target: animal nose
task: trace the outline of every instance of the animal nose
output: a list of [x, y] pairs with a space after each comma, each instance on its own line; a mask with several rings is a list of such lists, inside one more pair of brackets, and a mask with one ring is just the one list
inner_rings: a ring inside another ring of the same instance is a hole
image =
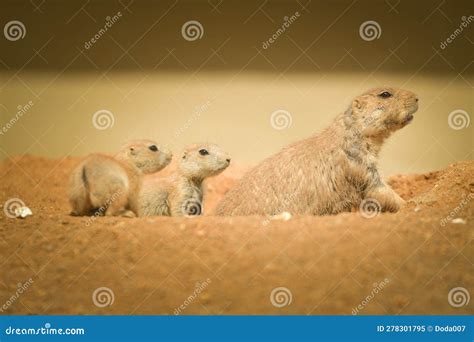
[[229, 158], [225, 160], [228, 161], [226, 162], [230, 163], [231, 159]]
[[418, 96], [415, 100], [417, 103], [419, 100]]

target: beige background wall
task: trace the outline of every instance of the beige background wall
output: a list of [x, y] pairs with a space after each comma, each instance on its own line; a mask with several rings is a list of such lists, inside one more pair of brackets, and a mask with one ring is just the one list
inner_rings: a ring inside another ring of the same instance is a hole
[[[473, 1], [326, 1], [296, 2], [286, 1], [179, 1], [131, 2], [103, 1], [99, 3], [51, 1], [41, 2], [2, 1], [0, 15], [1, 26], [14, 19], [25, 24], [26, 34], [22, 40], [10, 41], [0, 35], [0, 124], [3, 128], [14, 117], [18, 107], [32, 101], [33, 105], [15, 124], [0, 136], [0, 159], [26, 153], [55, 158], [71, 155], [83, 155], [93, 151], [113, 151], [127, 138], [149, 137], [178, 150], [187, 144], [199, 141], [213, 141], [223, 146], [237, 163], [255, 163], [289, 143], [319, 131], [329, 124], [334, 116], [348, 106], [352, 97], [373, 86], [390, 85], [410, 89], [420, 96], [420, 108], [413, 123], [392, 137], [383, 151], [381, 165], [385, 174], [418, 172], [441, 168], [454, 161], [472, 159], [473, 123], [457, 131], [448, 125], [448, 115], [455, 110], [465, 110], [464, 118], [470, 120], [474, 111], [473, 20], [444, 50], [439, 47], [462, 23], [462, 16], [474, 15]], [[201, 39], [187, 42], [181, 34], [181, 25], [190, 20], [200, 21], [204, 31]], [[359, 33], [360, 24], [368, 20], [377, 21], [381, 30], [380, 38], [370, 41], [363, 40]], [[271, 113], [281, 109], [290, 113], [292, 123], [287, 129], [275, 130], [270, 123]], [[97, 130], [92, 123], [93, 114], [102, 109], [110, 111], [114, 119], [113, 127]], [[114, 16], [119, 10], [123, 16], [88, 50], [84, 46], [105, 24], [107, 16]], [[266, 50], [261, 46], [282, 26], [285, 16], [291, 17], [297, 10], [300, 15]]]

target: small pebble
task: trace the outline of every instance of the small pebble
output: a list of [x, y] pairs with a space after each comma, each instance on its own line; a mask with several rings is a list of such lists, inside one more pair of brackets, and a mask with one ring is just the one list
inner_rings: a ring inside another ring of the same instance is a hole
[[32, 213], [31, 209], [25, 206], [14, 209], [16, 210], [15, 211], [15, 214], [17, 218], [22, 218], [22, 219], [32, 215]]
[[282, 212], [281, 214], [275, 215], [270, 218], [273, 220], [280, 220], [287, 221], [291, 219], [292, 215], [288, 212]]
[[418, 212], [422, 209], [421, 208], [417, 206], [417, 207], [414, 208], [415, 213], [416, 212]]
[[455, 224], [466, 224], [466, 221], [464, 219], [460, 218], [456, 218], [452, 220], [452, 223]]

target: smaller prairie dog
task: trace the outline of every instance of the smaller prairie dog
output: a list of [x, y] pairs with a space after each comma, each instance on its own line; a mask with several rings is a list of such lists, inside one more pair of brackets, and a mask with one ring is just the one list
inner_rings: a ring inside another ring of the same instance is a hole
[[93, 154], [89, 156], [75, 168], [70, 178], [69, 193], [69, 199], [72, 209], [71, 215], [79, 216], [86, 215], [91, 215], [98, 212], [110, 216], [120, 216], [135, 217], [137, 212], [137, 196], [141, 187], [142, 175], [157, 172], [169, 164], [172, 158], [171, 152], [164, 148], [158, 147], [157, 143], [151, 140], [135, 140], [126, 143], [116, 155], [112, 156], [101, 154]]
[[202, 214], [202, 200], [203, 196], [202, 183], [205, 178], [217, 175], [229, 166], [231, 160], [228, 154], [224, 152], [221, 148], [213, 144], [194, 144], [185, 149], [179, 162], [178, 168], [174, 174], [165, 178], [160, 178], [150, 175], [144, 177], [143, 184], [139, 196], [138, 216], [152, 216], [156, 215], [165, 216], [193, 216]]

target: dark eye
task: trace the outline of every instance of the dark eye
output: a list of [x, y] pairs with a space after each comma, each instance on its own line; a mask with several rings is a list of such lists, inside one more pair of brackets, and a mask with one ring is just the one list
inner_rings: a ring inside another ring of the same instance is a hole
[[154, 152], [157, 152], [158, 150], [157, 146], [155, 145], [151, 145], [150, 147], [149, 145], [149, 149]]
[[199, 151], [200, 155], [204, 156], [209, 154], [209, 152], [205, 149], [200, 149]]
[[385, 91], [381, 93], [378, 96], [382, 98], [388, 98], [392, 96], [393, 95], [389, 92]]

